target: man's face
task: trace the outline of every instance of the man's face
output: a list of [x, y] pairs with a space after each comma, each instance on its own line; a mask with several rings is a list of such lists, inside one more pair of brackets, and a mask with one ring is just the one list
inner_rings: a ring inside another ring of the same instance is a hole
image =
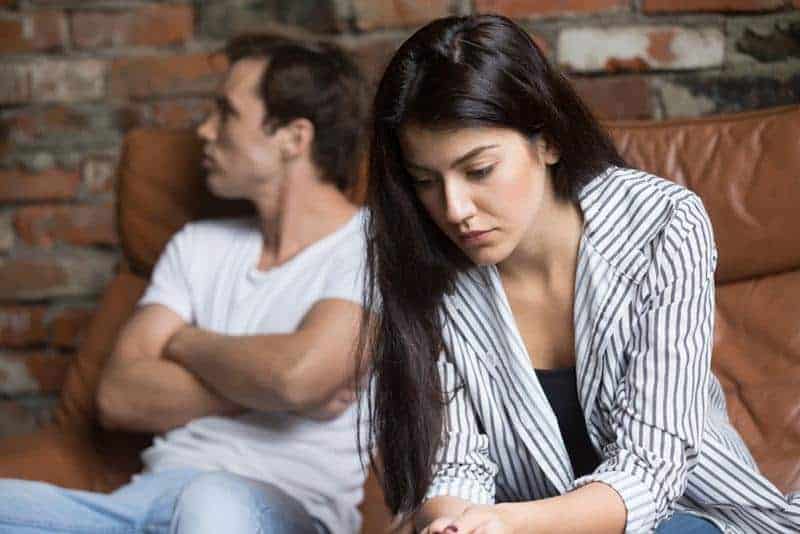
[[208, 173], [207, 182], [210, 189], [216, 195], [227, 198], [252, 198], [258, 192], [264, 192], [264, 185], [279, 182], [283, 166], [278, 140], [279, 130], [272, 131], [263, 124], [267, 111], [258, 93], [258, 85], [268, 61], [260, 59], [243, 59], [232, 64], [217, 94], [215, 108], [209, 116], [198, 128], [197, 133], [204, 142], [204, 153], [203, 164]]

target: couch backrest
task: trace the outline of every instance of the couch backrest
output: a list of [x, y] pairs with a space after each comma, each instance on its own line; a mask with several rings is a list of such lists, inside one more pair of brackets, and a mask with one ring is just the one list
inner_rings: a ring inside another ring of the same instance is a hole
[[[713, 366], [726, 391], [731, 419], [744, 437], [766, 475], [784, 490], [800, 490], [800, 279], [800, 174], [800, 106], [727, 116], [664, 122], [609, 122], [610, 131], [630, 164], [686, 185], [700, 194], [711, 216], [720, 253], [717, 275], [717, 311]], [[170, 236], [187, 221], [202, 217], [241, 214], [251, 209], [245, 204], [214, 199], [205, 188], [200, 171], [200, 146], [192, 132], [139, 129], [126, 135], [119, 172], [118, 199], [118, 222], [126, 265], [139, 276], [124, 274], [111, 285], [65, 385], [59, 417], [62, 421], [91, 417], [93, 393], [100, 369], [112, 346], [116, 330], [127, 318], [155, 262]]]

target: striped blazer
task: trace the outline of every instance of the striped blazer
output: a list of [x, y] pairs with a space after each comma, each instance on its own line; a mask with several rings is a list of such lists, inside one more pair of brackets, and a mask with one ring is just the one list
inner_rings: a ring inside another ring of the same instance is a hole
[[578, 393], [591, 441], [602, 459], [596, 471], [576, 480], [555, 417], [534, 370], [536, 355], [529, 356], [516, 326], [495, 266], [477, 267], [458, 276], [454, 293], [445, 296], [443, 319], [446, 350], [438, 365], [443, 389], [448, 392], [441, 445], [426, 498], [447, 494], [478, 503], [534, 500], [561, 494], [591, 482], [605, 482], [619, 493], [627, 508], [626, 532], [649, 532], [675, 511], [692, 511], [710, 519], [728, 533], [800, 532], [800, 494], [784, 495], [760, 473], [746, 446], [728, 420], [724, 395], [710, 368], [714, 313], [714, 271], [717, 257], [710, 222], [699, 198], [684, 187], [639, 171], [612, 167], [585, 186], [578, 197], [585, 221], [578, 256], [574, 300], [574, 327]]

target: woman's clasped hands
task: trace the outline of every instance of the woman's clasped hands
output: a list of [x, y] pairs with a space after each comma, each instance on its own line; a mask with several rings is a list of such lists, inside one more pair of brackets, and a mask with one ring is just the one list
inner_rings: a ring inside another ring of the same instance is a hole
[[501, 505], [476, 505], [468, 507], [459, 517], [441, 517], [436, 519], [421, 531], [421, 534], [511, 534], [512, 530], [507, 517], [503, 513]]

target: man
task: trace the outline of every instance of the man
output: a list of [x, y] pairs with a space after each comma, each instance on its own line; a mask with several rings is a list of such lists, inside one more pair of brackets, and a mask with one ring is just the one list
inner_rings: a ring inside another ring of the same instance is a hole
[[266, 532], [270, 533], [357, 532], [363, 472], [356, 450], [352, 348], [361, 314], [360, 285], [364, 247], [361, 225], [364, 214], [345, 196], [355, 177], [356, 151], [364, 114], [361, 79], [353, 64], [336, 48], [323, 44], [303, 44], [283, 38], [253, 35], [235, 39], [224, 48], [230, 67], [216, 99], [216, 108], [199, 128], [209, 188], [219, 197], [248, 199], [255, 206], [257, 218], [189, 223], [167, 244], [138, 310], [123, 329], [99, 384], [98, 404], [101, 421], [107, 427], [161, 434], [142, 455], [145, 471], [111, 495], [67, 490], [36, 482], [0, 481], [0, 532]]

